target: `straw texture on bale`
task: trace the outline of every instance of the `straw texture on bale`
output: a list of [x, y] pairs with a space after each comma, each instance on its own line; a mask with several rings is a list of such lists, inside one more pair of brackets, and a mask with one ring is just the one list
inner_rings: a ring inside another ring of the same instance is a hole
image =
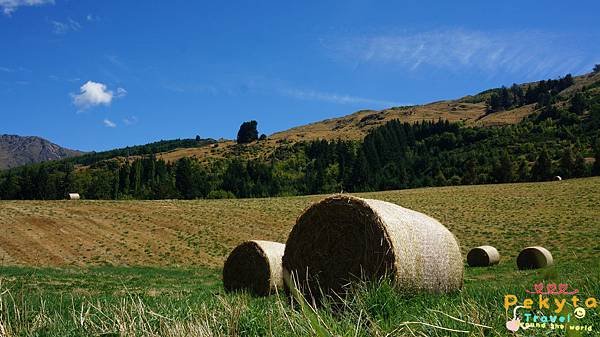
[[491, 246], [480, 246], [470, 250], [467, 255], [467, 261], [470, 267], [482, 267], [495, 265], [499, 263], [500, 259], [500, 255], [498, 251], [495, 247]]
[[310, 206], [299, 217], [288, 238], [283, 259], [284, 277], [293, 277], [300, 291], [314, 300], [319, 300], [322, 295], [344, 294], [348, 284], [354, 280], [371, 280], [386, 277], [391, 278], [399, 289], [410, 291], [448, 292], [461, 289], [463, 280], [463, 264], [458, 242], [452, 233], [438, 221], [424, 214], [383, 201], [359, 198], [346, 195], [334, 195]]
[[525, 248], [520, 252], [517, 258], [517, 265], [520, 270], [544, 268], [553, 264], [553, 258], [550, 252], [546, 248], [538, 246], [534, 246]]
[[285, 245], [280, 243], [267, 241], [255, 240], [251, 240], [243, 243], [236, 247], [229, 255], [224, 265], [223, 272], [223, 281], [225, 290], [229, 292], [233, 291], [246, 290], [260, 296], [264, 296], [274, 292], [283, 287], [282, 258], [285, 249]]

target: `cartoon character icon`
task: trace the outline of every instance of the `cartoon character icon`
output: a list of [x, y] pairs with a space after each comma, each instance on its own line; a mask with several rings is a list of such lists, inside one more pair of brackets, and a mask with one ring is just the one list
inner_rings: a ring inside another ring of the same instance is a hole
[[[521, 328], [521, 320], [519, 316], [517, 315], [517, 311], [519, 308], [523, 308], [523, 306], [516, 306], [513, 312], [513, 316], [512, 320], [507, 321], [506, 324], [507, 329], [513, 332], [513, 333], [517, 331]], [[523, 327], [524, 331], [528, 327]]]
[[506, 325], [507, 329], [513, 332], [515, 332], [519, 330], [520, 326], [520, 319], [513, 319], [511, 320], [506, 322]]
[[585, 309], [581, 307], [577, 307], [574, 311], [574, 315], [579, 319], [584, 318], [586, 314], [586, 310]]

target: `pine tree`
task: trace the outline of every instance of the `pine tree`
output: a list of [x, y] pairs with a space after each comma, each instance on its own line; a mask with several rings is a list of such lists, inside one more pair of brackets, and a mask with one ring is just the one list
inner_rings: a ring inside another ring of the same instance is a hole
[[131, 167], [127, 161], [119, 170], [120, 178], [120, 190], [122, 194], [129, 195], [130, 193], [130, 183]]
[[514, 181], [515, 177], [515, 172], [514, 174], [515, 169], [512, 158], [510, 156], [507, 151], [503, 151], [503, 152], [500, 156], [499, 160], [497, 160], [494, 166], [493, 175], [497, 182], [506, 183]]
[[468, 160], [467, 160], [464, 165], [464, 171], [462, 179], [462, 183], [468, 185], [476, 184], [477, 182], [477, 160], [472, 158]]
[[572, 177], [574, 172], [575, 160], [573, 152], [570, 146], [569, 146], [564, 149], [560, 161], [560, 171], [563, 178], [568, 178]]
[[136, 160], [134, 164], [133, 170], [134, 176], [133, 182], [134, 184], [134, 194], [139, 197], [141, 195], [142, 183], [142, 164], [140, 160]]
[[522, 182], [529, 181], [530, 177], [529, 166], [525, 158], [521, 158], [519, 161], [518, 168], [517, 179]]
[[367, 190], [368, 184], [368, 178], [369, 172], [367, 160], [364, 151], [360, 151], [352, 169], [351, 180], [350, 178], [351, 183], [348, 187], [350, 191], [354, 192], [363, 191]]
[[499, 97], [500, 102], [501, 110], [505, 110], [510, 108], [513, 104], [513, 99], [511, 95], [511, 94], [507, 88], [503, 86], [500, 91], [500, 99]]
[[8, 200], [13, 199], [18, 199], [20, 194], [19, 177], [11, 172], [13, 171], [8, 171], [8, 173], [5, 177], [4, 181], [0, 185], [0, 199]]
[[585, 97], [581, 92], [577, 92], [573, 97], [571, 100], [571, 105], [570, 103], [569, 111], [570, 111], [576, 114], [581, 115], [587, 108], [587, 101]]
[[510, 90], [513, 96], [514, 101], [514, 105], [521, 106], [525, 104], [525, 94], [521, 86], [520, 86], [515, 83], [515, 84], [512, 85]]
[[531, 174], [533, 179], [537, 181], [549, 181], [552, 177], [552, 162], [546, 149], [543, 149], [537, 159], [532, 168]]
[[595, 176], [600, 176], [600, 138], [598, 138], [598, 139], [595, 146], [594, 155], [594, 163], [592, 167], [592, 175]]
[[176, 165], [175, 174], [175, 186], [178, 191], [183, 198], [188, 199], [192, 199], [195, 197], [194, 192], [194, 187], [193, 174], [192, 163], [191, 159], [185, 157], [178, 160]]
[[588, 173], [586, 169], [586, 166], [585, 159], [579, 150], [575, 155], [575, 159], [573, 171], [573, 177], [583, 177], [587, 175]]
[[75, 178], [74, 168], [73, 164], [69, 163], [65, 163], [63, 167], [64, 175], [61, 183], [60, 190], [61, 198], [65, 198], [66, 197], [68, 193], [74, 192], [74, 176]]

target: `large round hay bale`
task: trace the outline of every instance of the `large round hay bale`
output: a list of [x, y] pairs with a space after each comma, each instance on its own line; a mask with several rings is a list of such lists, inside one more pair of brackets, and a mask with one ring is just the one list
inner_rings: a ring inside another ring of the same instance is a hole
[[299, 217], [288, 238], [283, 259], [285, 277], [292, 277], [305, 295], [317, 300], [323, 295], [344, 294], [348, 283], [356, 279], [369, 280], [390, 277], [401, 290], [416, 291], [446, 292], [461, 289], [463, 280], [463, 264], [458, 242], [452, 233], [438, 221], [424, 214], [385, 201], [358, 198], [346, 195], [334, 195], [310, 206]]
[[553, 264], [553, 258], [550, 252], [546, 248], [539, 246], [525, 247], [519, 254], [517, 258], [517, 265], [520, 270], [544, 268]]
[[265, 296], [282, 288], [283, 284], [282, 261], [285, 245], [280, 243], [267, 241], [255, 240], [251, 240], [243, 243], [236, 247], [229, 255], [224, 265], [223, 272], [223, 281], [225, 290], [229, 292], [233, 291], [246, 290], [258, 295]]
[[500, 255], [498, 251], [495, 247], [491, 246], [484, 245], [484, 246], [475, 247], [468, 252], [467, 257], [467, 261], [470, 267], [482, 267], [495, 265], [499, 263], [500, 259]]

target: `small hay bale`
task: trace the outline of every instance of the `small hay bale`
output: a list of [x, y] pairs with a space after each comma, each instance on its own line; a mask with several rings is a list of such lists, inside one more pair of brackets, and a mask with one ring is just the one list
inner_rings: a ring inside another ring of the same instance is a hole
[[525, 247], [519, 254], [517, 258], [517, 265], [520, 270], [535, 269], [547, 267], [553, 265], [553, 258], [550, 252], [546, 248], [539, 246]]
[[282, 288], [283, 284], [282, 261], [285, 245], [280, 243], [267, 241], [255, 240], [251, 240], [238, 245], [229, 255], [224, 265], [223, 272], [223, 279], [225, 290], [229, 292], [243, 290], [247, 290], [257, 295], [265, 296]]
[[67, 196], [69, 200], [78, 200], [80, 199], [80, 195], [77, 193], [68, 193], [68, 196]]
[[491, 246], [480, 246], [470, 250], [467, 255], [467, 261], [470, 267], [485, 267], [495, 265], [499, 263], [500, 259], [500, 255], [498, 251], [495, 247]]
[[562, 181], [562, 177], [560, 176], [555, 176], [554, 179], [556, 181]]
[[284, 278], [293, 277], [300, 291], [306, 296], [319, 302], [321, 295], [343, 295], [347, 290], [347, 285], [354, 280], [375, 280], [384, 277], [391, 278], [399, 290], [409, 291], [447, 292], [461, 289], [463, 281], [463, 262], [458, 243], [453, 234], [438, 221], [424, 214], [383, 201], [359, 198], [346, 195], [334, 195], [310, 206], [299, 217], [288, 238], [283, 259]]

